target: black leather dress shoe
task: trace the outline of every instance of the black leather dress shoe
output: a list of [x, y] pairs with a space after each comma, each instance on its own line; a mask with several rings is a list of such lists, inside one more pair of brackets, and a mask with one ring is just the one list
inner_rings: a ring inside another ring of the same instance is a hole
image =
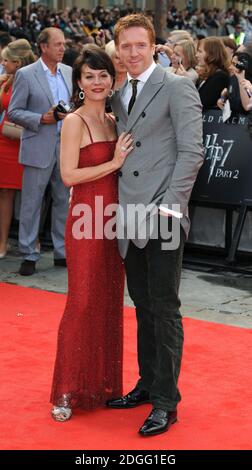
[[169, 429], [171, 425], [177, 421], [177, 411], [169, 411], [162, 409], [157, 408], [153, 408], [152, 412], [146, 420], [143, 425], [139, 430], [139, 433], [143, 436], [150, 436], [160, 434], [165, 432]]
[[63, 267], [67, 267], [66, 260], [65, 258], [57, 258], [59, 259], [54, 259], [54, 265], [56, 266]]
[[106, 402], [106, 406], [110, 408], [131, 408], [147, 403], [149, 403], [149, 393], [145, 391], [135, 388], [125, 396], [110, 400]]
[[19, 274], [24, 276], [28, 276], [33, 275], [36, 271], [35, 267], [36, 263], [35, 261], [26, 260], [22, 262], [19, 270]]

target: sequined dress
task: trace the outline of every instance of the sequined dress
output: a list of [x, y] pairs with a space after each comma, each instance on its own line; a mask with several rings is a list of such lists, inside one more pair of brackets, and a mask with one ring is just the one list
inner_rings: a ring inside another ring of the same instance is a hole
[[[114, 172], [104, 177], [94, 181], [74, 186], [72, 200], [67, 220], [65, 238], [68, 275], [68, 294], [65, 310], [59, 326], [57, 350], [50, 402], [57, 406], [65, 405], [67, 396], [67, 406], [91, 409], [104, 404], [106, 400], [122, 395], [122, 371], [123, 299], [124, 277], [123, 264], [119, 255], [117, 245], [117, 240], [93, 236], [89, 238], [90, 233], [84, 238], [77, 239], [71, 234], [75, 223], [77, 232], [81, 232], [85, 227], [78, 222], [86, 211], [80, 213], [81, 204], [85, 204], [92, 209], [92, 230], [95, 231], [95, 225], [100, 218], [101, 211], [95, 204], [100, 207], [102, 199], [104, 208], [109, 204], [116, 204], [118, 199], [117, 186], [117, 176]], [[92, 136], [88, 127], [91, 143], [80, 149], [79, 168], [98, 165], [106, 162], [112, 159], [114, 153], [115, 141], [93, 142]], [[112, 217], [102, 216], [102, 228]], [[79, 215], [73, 215], [73, 209], [77, 211]], [[96, 228], [100, 234], [101, 227]]]

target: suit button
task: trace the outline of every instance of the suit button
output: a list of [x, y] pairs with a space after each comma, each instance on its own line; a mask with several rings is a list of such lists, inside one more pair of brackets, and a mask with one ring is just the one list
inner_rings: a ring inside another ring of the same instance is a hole
[[141, 146], [141, 142], [139, 141], [137, 141], [136, 144], [137, 147], [140, 147]]
[[117, 122], [119, 121], [119, 117], [117, 115], [115, 118]]
[[146, 115], [145, 111], [144, 113], [143, 111], [141, 116], [144, 118]]
[[119, 171], [118, 174], [119, 177], [123, 176], [122, 175], [122, 171]]
[[139, 176], [139, 172], [138, 171], [134, 171], [133, 174], [135, 177]]

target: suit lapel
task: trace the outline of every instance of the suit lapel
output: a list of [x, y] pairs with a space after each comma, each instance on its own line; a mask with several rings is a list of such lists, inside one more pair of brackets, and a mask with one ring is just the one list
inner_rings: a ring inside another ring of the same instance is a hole
[[41, 62], [38, 60], [36, 65], [38, 66], [35, 69], [35, 75], [40, 84], [41, 88], [43, 89], [49, 100], [49, 101], [53, 107], [54, 103], [54, 100], [47, 80], [45, 71], [43, 69]]
[[63, 78], [67, 87], [68, 91], [71, 97], [72, 91], [72, 80], [71, 75], [67, 73], [65, 68], [60, 63], [59, 68], [60, 70]]
[[120, 89], [115, 91], [115, 92], [112, 98], [112, 106], [113, 110], [115, 113], [115, 115], [120, 115], [120, 120], [121, 118], [122, 122], [127, 123], [128, 117], [128, 116], [127, 112], [123, 103], [122, 97], [125, 89], [128, 83], [128, 81], [126, 80]]
[[164, 77], [165, 73], [166, 73], [164, 69], [158, 65], [157, 65], [153, 72], [145, 84], [136, 101], [128, 118], [126, 132], [130, 131], [141, 114], [146, 107], [152, 100], [163, 85]]

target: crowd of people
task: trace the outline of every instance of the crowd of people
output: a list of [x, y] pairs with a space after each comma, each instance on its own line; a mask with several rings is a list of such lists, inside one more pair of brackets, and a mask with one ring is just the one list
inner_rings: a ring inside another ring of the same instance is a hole
[[[191, 192], [203, 159], [202, 136], [202, 109], [223, 108], [228, 100], [232, 113], [249, 113], [252, 106], [252, 46], [248, 39], [237, 45], [237, 33], [234, 37], [203, 34], [203, 29], [223, 27], [219, 10], [200, 12], [168, 10], [167, 27], [171, 30], [164, 41], [156, 37], [151, 14], [134, 13], [128, 4], [124, 10], [117, 7], [105, 11], [100, 5], [92, 12], [75, 9], [54, 13], [32, 3], [27, 23], [24, 28], [18, 21], [19, 11], [10, 18], [5, 10], [1, 14], [0, 51], [1, 55], [0, 96], [1, 113], [0, 126], [0, 258], [8, 256], [8, 238], [12, 215], [15, 190], [22, 189], [21, 207], [19, 219], [19, 245], [23, 260], [18, 272], [24, 276], [34, 275], [40, 255], [39, 229], [45, 191], [50, 183], [52, 199], [51, 226], [55, 266], [68, 268], [68, 294], [66, 306], [59, 328], [57, 353], [51, 394], [52, 416], [56, 421], [65, 421], [71, 418], [74, 407], [90, 409], [105, 403], [110, 408], [129, 408], [150, 402], [154, 407], [138, 432], [144, 437], [166, 432], [177, 419], [177, 406], [181, 398], [178, 385], [183, 345], [183, 329], [180, 311], [179, 288], [184, 244], [189, 232], [188, 204]], [[122, 397], [122, 325], [124, 270], [126, 271], [129, 292], [135, 304], [138, 327], [138, 349], [139, 379], [134, 389]], [[100, 221], [97, 211], [97, 196], [102, 197], [105, 207], [119, 205], [116, 222], [118, 241], [112, 235], [111, 213], [105, 211]], [[250, 15], [237, 17], [231, 9], [226, 15], [224, 23], [237, 26], [243, 17], [249, 26]], [[135, 216], [127, 212], [132, 204], [150, 208], [139, 215], [141, 224], [135, 227]], [[90, 233], [83, 235], [83, 210], [86, 217], [87, 206], [95, 217], [90, 219]], [[163, 248], [163, 231], [175, 234], [172, 247]], [[94, 236], [99, 221], [102, 229], [111, 227], [106, 236]], [[97, 297], [99, 286], [103, 287], [103, 296]], [[195, 23], [202, 32], [195, 34]], [[69, 187], [73, 187], [69, 206]], [[143, 237], [142, 226], [149, 228]]]
[[[108, 40], [112, 39], [115, 25], [119, 18], [133, 12], [134, 10], [130, 1], [125, 1], [124, 6], [114, 6], [106, 9], [99, 1], [97, 6], [91, 10], [74, 7], [67, 7], [62, 10], [50, 10], [42, 4], [30, 2], [26, 18], [23, 17], [21, 7], [11, 11], [6, 8], [0, 2], [0, 31], [8, 32], [13, 36], [17, 38], [26, 38], [31, 43], [35, 45], [38, 34], [43, 29], [51, 26], [56, 27], [62, 30], [66, 38], [71, 38], [76, 35], [85, 37], [90, 36], [96, 37], [102, 29]], [[238, 46], [243, 41], [248, 42], [252, 37], [252, 12], [248, 6], [244, 11], [240, 11], [230, 8], [223, 10], [217, 7], [212, 9], [200, 8], [194, 9], [188, 0], [187, 5], [183, 10], [179, 10], [176, 6], [176, 2], [171, 2], [167, 10], [166, 23], [166, 31], [181, 30], [189, 31], [194, 37], [221, 36], [233, 35]], [[155, 15], [154, 11], [148, 10], [144, 13], [153, 21]]]

